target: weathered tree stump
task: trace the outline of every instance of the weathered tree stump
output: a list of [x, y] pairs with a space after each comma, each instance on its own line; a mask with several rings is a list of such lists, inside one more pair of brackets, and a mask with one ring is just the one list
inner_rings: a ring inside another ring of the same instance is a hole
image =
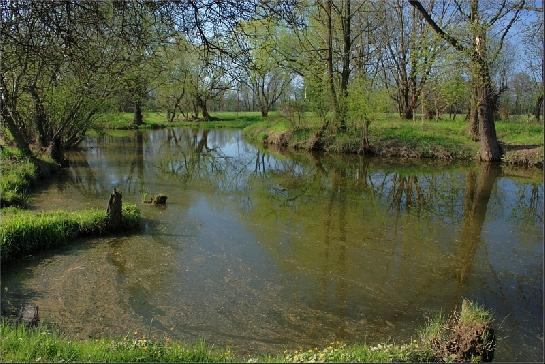
[[165, 195], [161, 194], [157, 194], [157, 195], [152, 196], [149, 198], [144, 200], [143, 202], [148, 204], [161, 205], [165, 205], [168, 197]]
[[39, 314], [38, 306], [30, 304], [22, 307], [21, 308], [16, 322], [21, 323], [28, 327], [36, 327], [40, 321]]
[[115, 230], [120, 229], [122, 222], [122, 196], [121, 192], [119, 192], [114, 188], [109, 200], [108, 204], [107, 213], [108, 225], [110, 229]]
[[154, 197], [153, 202], [156, 205], [165, 205], [167, 200], [167, 196], [165, 195], [159, 194]]

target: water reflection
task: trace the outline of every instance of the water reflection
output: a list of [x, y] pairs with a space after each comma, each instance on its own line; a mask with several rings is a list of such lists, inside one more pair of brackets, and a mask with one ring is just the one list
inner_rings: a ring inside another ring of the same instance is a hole
[[169, 198], [165, 210], [141, 205], [146, 222], [143, 234], [86, 241], [26, 263], [19, 269], [3, 272], [2, 283], [7, 289], [2, 307], [8, 309], [28, 300], [38, 303], [45, 319], [79, 335], [121, 335], [138, 330], [190, 340], [201, 337], [218, 344], [232, 344], [237, 351], [278, 350], [287, 347], [323, 345], [335, 339], [355, 342], [383, 340], [388, 338], [405, 339], [424, 323], [424, 315], [454, 308], [462, 297], [470, 297], [494, 309], [501, 318], [505, 317], [504, 330], [512, 333], [499, 348], [498, 360], [539, 359], [542, 355], [543, 240], [542, 221], [543, 187], [541, 176], [523, 179], [509, 177], [501, 168], [485, 165], [418, 163], [373, 159], [356, 156], [325, 156], [260, 149], [244, 142], [237, 130], [167, 129], [131, 133], [125, 137], [105, 137], [87, 140], [84, 150], [70, 154], [71, 166], [65, 174], [39, 192], [33, 202], [36, 209], [77, 208], [84, 206], [103, 206], [112, 187], [121, 188], [126, 201], [140, 203], [142, 192], [167, 194]]

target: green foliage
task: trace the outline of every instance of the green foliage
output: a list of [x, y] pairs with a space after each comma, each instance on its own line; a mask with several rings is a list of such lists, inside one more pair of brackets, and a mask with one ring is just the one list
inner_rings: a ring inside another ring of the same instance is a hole
[[356, 77], [349, 86], [348, 95], [346, 102], [348, 120], [354, 124], [359, 126], [363, 122], [369, 123], [376, 120], [379, 116], [388, 110], [390, 102], [390, 98], [387, 91], [384, 89], [375, 89], [369, 81], [361, 77]]
[[[11, 209], [3, 211], [0, 227], [0, 245], [2, 253], [2, 262], [10, 262], [33, 252], [67, 244], [80, 236], [95, 235], [100, 235], [111, 232], [107, 223], [106, 211], [95, 209], [72, 212], [58, 211], [37, 213], [30, 211]], [[135, 205], [124, 205], [123, 210], [123, 225], [122, 230], [131, 230], [138, 227], [140, 220], [140, 213]]]
[[446, 104], [447, 108], [451, 108], [457, 106], [461, 110], [461, 106], [467, 98], [470, 93], [470, 86], [467, 81], [464, 80], [459, 70], [453, 77], [446, 77], [442, 80], [438, 87], [439, 91], [438, 93], [442, 101]]

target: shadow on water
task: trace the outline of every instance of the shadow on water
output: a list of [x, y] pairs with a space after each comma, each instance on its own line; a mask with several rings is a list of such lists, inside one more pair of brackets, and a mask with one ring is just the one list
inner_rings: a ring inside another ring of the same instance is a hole
[[[72, 334], [82, 336], [119, 336], [135, 332], [193, 340], [198, 337], [245, 352], [325, 345], [336, 339], [351, 342], [375, 342], [391, 338], [402, 341], [412, 336], [430, 314], [453, 309], [466, 296], [492, 308], [510, 334], [497, 349], [498, 360], [534, 360], [542, 357], [543, 237], [543, 186], [542, 177], [516, 178], [494, 165], [480, 164], [405, 161], [354, 156], [324, 156], [288, 151], [265, 150], [243, 142], [239, 130], [166, 129], [130, 132], [125, 138], [104, 137], [88, 139], [82, 151], [71, 153], [71, 167], [56, 182], [44, 186], [32, 201], [36, 209], [79, 208], [83, 206], [103, 206], [113, 186], [122, 189], [124, 201], [138, 203], [147, 221], [142, 234], [112, 239], [94, 239], [92, 244], [56, 252], [3, 274], [4, 302], [28, 300], [44, 308], [44, 318]], [[169, 197], [166, 209], [140, 204], [143, 193], [164, 193]]]

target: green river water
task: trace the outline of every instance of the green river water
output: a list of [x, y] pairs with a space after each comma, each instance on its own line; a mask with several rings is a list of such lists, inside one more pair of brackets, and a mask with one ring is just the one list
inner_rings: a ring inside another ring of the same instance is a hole
[[[188, 341], [203, 338], [209, 343], [231, 347], [238, 353], [274, 352], [327, 345], [333, 341], [374, 343], [387, 340], [404, 341], [411, 339], [431, 314], [453, 310], [465, 296], [494, 310], [499, 337], [496, 361], [541, 361], [543, 354], [543, 181], [541, 174], [477, 164], [404, 161], [353, 156], [327, 156], [263, 150], [243, 140], [240, 130], [220, 129], [207, 131], [185, 128], [127, 132], [127, 136], [87, 138], [80, 150], [69, 153], [70, 167], [38, 189], [31, 201], [34, 210], [105, 208], [113, 186], [122, 191], [124, 202], [138, 203], [144, 219], [141, 233], [84, 240], [24, 261], [2, 271], [2, 304], [4, 311], [13, 311], [23, 304], [34, 303], [40, 307], [41, 319], [71, 336], [86, 337], [150, 335]], [[144, 194], [165, 193], [168, 197], [167, 207], [160, 208], [140, 203]]]

